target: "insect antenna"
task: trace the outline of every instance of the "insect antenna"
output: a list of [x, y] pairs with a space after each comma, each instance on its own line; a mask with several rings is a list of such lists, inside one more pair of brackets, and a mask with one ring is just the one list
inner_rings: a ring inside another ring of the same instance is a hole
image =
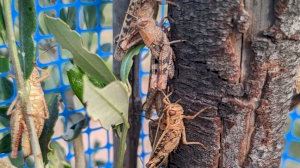
[[164, 94], [165, 98], [163, 100], [164, 103], [167, 104], [171, 104], [170, 100], [169, 99], [169, 98], [172, 94], [174, 92], [170, 92], [167, 96], [164, 91], [160, 91]]

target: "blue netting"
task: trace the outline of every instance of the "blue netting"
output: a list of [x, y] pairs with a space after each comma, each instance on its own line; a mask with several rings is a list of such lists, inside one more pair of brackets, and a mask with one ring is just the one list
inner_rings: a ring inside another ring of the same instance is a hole
[[[112, 0], [35, 0], [37, 21], [38, 25], [34, 37], [37, 47], [41, 48], [47, 44], [48, 44], [48, 49], [54, 48], [55, 52], [51, 54], [47, 53], [46, 57], [42, 49], [37, 49], [37, 65], [42, 68], [49, 67], [53, 69], [52, 75], [58, 76], [58, 79], [51, 79], [45, 82], [44, 89], [45, 94], [60, 94], [65, 104], [67, 104], [66, 97], [66, 93], [70, 91], [69, 83], [66, 78], [66, 68], [70, 62], [70, 60], [67, 53], [63, 51], [59, 45], [55, 43], [55, 40], [51, 34], [48, 34], [41, 30], [40, 16], [43, 14], [59, 17], [61, 17], [62, 10], [73, 10], [76, 12], [73, 26], [72, 22], [68, 23], [75, 30], [82, 35], [93, 34], [90, 37], [97, 39], [93, 42], [96, 44], [94, 51], [107, 61], [112, 55], [112, 31], [111, 18], [106, 18], [112, 15], [112, 10], [109, 11], [110, 14], [103, 12], [103, 8], [108, 6], [112, 7]], [[113, 145], [111, 132], [105, 130], [97, 123], [90, 121], [87, 128], [83, 130], [84, 144], [88, 167], [97, 167], [96, 160], [101, 163], [99, 167], [112, 167], [113, 163]], [[147, 124], [144, 118], [142, 118], [143, 126], [140, 135], [140, 141], [138, 159], [141, 165], [145, 165], [150, 153], [151, 148], [150, 148]], [[65, 147], [66, 153], [66, 159], [72, 163], [74, 160], [74, 154], [72, 144], [67, 142], [62, 139], [61, 132], [55, 133], [52, 140], [58, 142]], [[149, 74], [149, 70], [143, 66], [143, 61], [140, 65], [141, 70], [139, 74], [140, 75], [141, 93], [141, 97], [145, 99], [147, 93], [143, 86], [144, 80], [148, 78]], [[96, 20], [94, 25], [88, 25], [82, 23], [84, 16], [83, 9], [88, 8], [87, 10], [95, 10]], [[85, 113], [84, 108], [78, 108], [74, 110], [70, 110], [65, 107], [60, 113], [60, 117], [61, 125], [66, 123], [66, 119], [70, 115], [76, 113]], [[16, 82], [13, 80], [14, 88], [12, 96], [5, 100], [0, 100], [0, 106], [7, 106], [16, 98]], [[12, 0], [12, 12], [15, 25], [18, 24], [18, 13], [16, 4], [16, 0]], [[11, 72], [0, 73], [1, 78], [7, 77]], [[0, 129], [0, 133], [5, 133], [9, 131], [9, 127]], [[163, 16], [165, 12], [164, 6], [160, 11], [161, 16]], [[8, 47], [4, 44], [0, 44], [0, 50]], [[145, 48], [140, 56], [142, 59], [146, 52]], [[6, 157], [9, 155], [1, 153], [0, 157]], [[106, 23], [107, 19], [110, 19], [110, 23]], [[18, 27], [14, 26], [17, 31]]]
[[290, 126], [289, 127], [288, 131], [285, 136], [285, 147], [282, 156], [282, 165], [280, 165], [284, 168], [296, 168], [300, 167], [300, 129], [299, 131], [300, 123], [300, 112], [298, 108], [295, 108], [289, 115]]

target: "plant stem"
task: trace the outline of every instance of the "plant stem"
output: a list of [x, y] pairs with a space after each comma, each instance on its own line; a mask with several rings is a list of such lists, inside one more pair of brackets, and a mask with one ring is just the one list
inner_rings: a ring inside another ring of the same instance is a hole
[[[86, 163], [84, 150], [83, 141], [83, 137], [81, 133], [78, 137], [73, 140], [73, 144], [75, 159], [75, 168], [82, 168], [86, 167]], [[66, 94], [66, 98], [67, 106], [68, 110], [74, 110], [75, 108], [75, 104], [73, 100], [74, 93], [72, 91], [68, 91]]]
[[85, 155], [84, 150], [83, 141], [83, 137], [81, 133], [78, 137], [73, 140], [74, 153], [75, 157], [75, 168], [82, 168], [86, 167]]
[[20, 61], [18, 56], [15, 38], [13, 26], [12, 16], [11, 9], [11, 1], [9, 0], [5, 0], [5, 2], [3, 2], [4, 12], [4, 16], [6, 29], [8, 44], [9, 55], [10, 55], [13, 65], [16, 74], [15, 74], [17, 82], [18, 90], [18, 96], [19, 96], [22, 109], [22, 112], [25, 119], [26, 125], [29, 131], [30, 140], [31, 144], [31, 148], [34, 156], [35, 163], [35, 167], [38, 168], [43, 168], [44, 166], [43, 164], [41, 151], [37, 135], [35, 130], [35, 126], [33, 118], [29, 115], [30, 111], [30, 103], [27, 98], [28, 94], [28, 91], [26, 90], [25, 81], [23, 77], [23, 73], [21, 69]]
[[120, 151], [118, 157], [119, 157], [117, 161], [117, 168], [123, 168], [124, 159], [125, 157], [126, 147], [126, 143], [127, 135], [129, 127], [129, 123], [124, 120], [122, 120], [126, 122], [124, 124], [123, 122], [122, 128], [123, 126], [122, 131], [122, 135], [120, 141], [118, 150], [119, 149]]

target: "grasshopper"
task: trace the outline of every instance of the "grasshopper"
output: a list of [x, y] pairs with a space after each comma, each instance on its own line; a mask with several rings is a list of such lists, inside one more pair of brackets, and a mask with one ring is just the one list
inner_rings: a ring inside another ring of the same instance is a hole
[[156, 104], [156, 111], [161, 111], [159, 106], [157, 102], [162, 102], [161, 96], [158, 92], [166, 90], [168, 80], [173, 78], [175, 70], [174, 65], [175, 55], [170, 45], [178, 42], [182, 42], [182, 40], [178, 40], [170, 42], [164, 30], [161, 26], [164, 20], [164, 18], [160, 24], [161, 25], [156, 25], [156, 21], [152, 18], [146, 17], [139, 18], [133, 15], [137, 21], [133, 23], [135, 28], [131, 35], [131, 38], [129, 37], [121, 43], [120, 47], [121, 46], [123, 50], [127, 50], [138, 43], [139, 43], [139, 39], [136, 38], [135, 34], [139, 34], [145, 44], [150, 50], [152, 55], [151, 60], [150, 79], [147, 100], [142, 108], [146, 111], [146, 117], [149, 118], [151, 117], [151, 111]]
[[[36, 133], [39, 138], [41, 134], [43, 129], [45, 119], [49, 117], [48, 107], [47, 106], [43, 90], [41, 86], [41, 82], [49, 76], [49, 72], [44, 76], [40, 77], [40, 75], [37, 67], [34, 68], [28, 80], [28, 98], [30, 106], [30, 114], [27, 114], [32, 116], [34, 120]], [[18, 148], [21, 142], [24, 158], [32, 154], [28, 129], [25, 123], [25, 120], [22, 112], [23, 108], [21, 104], [20, 98], [18, 97], [13, 101], [8, 110], [6, 115], [11, 115], [10, 119], [11, 135], [11, 146], [12, 150], [11, 157], [16, 158], [18, 154]]]
[[[136, 16], [140, 18], [142, 17], [146, 17], [156, 19], [158, 13], [159, 5], [162, 1], [163, 0], [131, 0], [125, 16], [125, 17], [120, 33], [115, 40], [116, 48], [115, 46], [114, 58], [119, 61], [122, 60], [125, 54], [128, 50], [121, 46], [121, 43], [125, 40], [131, 37], [131, 39], [134, 32], [133, 21], [134, 17], [131, 16]], [[135, 34], [133, 38], [137, 39], [135, 44], [142, 43], [142, 40], [139, 34]], [[176, 5], [176, 4], [170, 1], [164, 1], [169, 4]]]
[[[122, 42], [125, 39], [132, 34], [132, 28], [131, 24], [133, 20], [133, 19], [130, 14], [135, 15], [141, 16], [145, 16], [155, 18], [157, 17], [158, 9], [158, 2], [155, 0], [131, 0], [125, 16], [123, 24], [120, 33], [115, 41], [116, 46], [115, 49], [114, 54], [114, 58], [117, 60], [122, 60], [127, 50], [125, 50], [120, 46]], [[139, 42], [142, 42], [140, 38], [136, 37], [140, 39]]]
[[[175, 103], [171, 103], [168, 97], [171, 95], [168, 95], [163, 99], [164, 107], [163, 113], [158, 120], [158, 125], [155, 137], [153, 144], [153, 150], [151, 153], [150, 158], [146, 166], [149, 168], [156, 168], [162, 165], [167, 159], [169, 155], [172, 151], [176, 149], [179, 144], [180, 140], [182, 140], [182, 143], [186, 145], [199, 145], [205, 148], [203, 144], [199, 142], [188, 142], [186, 138], [186, 132], [183, 120], [184, 119], [192, 120], [193, 119], [206, 110], [210, 108], [208, 106], [192, 116], [188, 116], [184, 115], [184, 111], [182, 106], [176, 102]], [[158, 134], [160, 128], [162, 131], [161, 135]], [[156, 141], [158, 136], [159, 136], [158, 141]]]

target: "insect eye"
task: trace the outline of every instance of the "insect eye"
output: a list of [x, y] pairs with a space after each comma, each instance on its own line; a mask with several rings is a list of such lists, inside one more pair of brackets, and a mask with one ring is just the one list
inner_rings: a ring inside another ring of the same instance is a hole
[[140, 21], [140, 26], [142, 27], [146, 27], [147, 26], [147, 22], [146, 21], [142, 21], [141, 23]]
[[172, 110], [168, 113], [172, 116], [176, 114], [176, 111]]

